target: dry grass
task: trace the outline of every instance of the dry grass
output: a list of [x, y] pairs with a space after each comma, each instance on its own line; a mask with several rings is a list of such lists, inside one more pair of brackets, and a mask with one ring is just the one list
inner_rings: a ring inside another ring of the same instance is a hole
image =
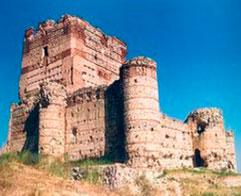
[[[130, 196], [134, 195], [131, 187], [126, 187], [119, 190], [111, 191], [107, 189], [99, 183], [100, 175], [96, 169], [103, 164], [109, 164], [108, 160], [89, 160], [74, 162], [52, 159], [45, 157], [40, 158], [34, 155], [10, 153], [0, 156], [0, 195], [3, 196], [14, 195], [18, 196], [25, 195], [43, 196], [58, 195], [72, 196], [83, 195], [113, 195]], [[196, 170], [188, 169], [181, 169], [177, 170], [167, 170], [157, 179], [165, 179], [167, 182], [154, 189], [149, 181], [143, 176], [135, 180], [136, 185], [139, 187], [140, 191], [137, 195], [149, 196], [150, 195], [162, 195], [168, 193], [168, 195], [177, 195], [177, 193], [181, 191], [181, 195], [204, 196], [241, 196], [241, 186], [233, 187], [229, 187], [223, 182], [228, 178], [232, 180], [238, 179], [241, 181], [241, 177], [234, 173], [223, 171], [219, 172], [215, 172], [205, 169]], [[86, 169], [86, 173], [85, 178], [81, 181], [75, 181], [69, 180], [70, 170], [74, 165]], [[159, 193], [163, 190], [162, 194]]]
[[240, 176], [235, 173], [225, 171], [217, 172], [205, 169], [196, 170], [188, 169], [182, 169], [184, 170], [179, 170], [167, 171], [167, 172], [166, 176], [171, 179], [172, 177], [180, 182], [181, 188], [183, 192], [184, 195], [199, 196], [241, 196], [241, 186], [235, 187], [227, 187], [223, 182], [224, 179], [228, 177], [233, 178], [240, 178]]
[[61, 177], [54, 176], [46, 171], [29, 166], [26, 166], [17, 162], [12, 162], [8, 164], [8, 168], [0, 168], [0, 195], [17, 195], [15, 196], [25, 195], [72, 195], [117, 195], [114, 193], [112, 193], [105, 188], [99, 185], [95, 185], [84, 182], [80, 182], [68, 180]]

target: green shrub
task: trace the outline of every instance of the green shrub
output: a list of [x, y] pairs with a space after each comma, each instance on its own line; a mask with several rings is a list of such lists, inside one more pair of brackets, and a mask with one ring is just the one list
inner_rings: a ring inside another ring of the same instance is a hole
[[17, 153], [5, 153], [1, 155], [0, 158], [0, 165], [4, 165], [11, 161], [16, 160], [17, 160]]
[[218, 195], [212, 192], [205, 192], [201, 195], [204, 196], [215, 196]]
[[15, 152], [5, 153], [0, 156], [0, 165], [5, 164], [9, 162], [15, 161], [18, 162], [28, 165], [34, 165], [38, 163], [40, 159], [39, 155], [35, 153], [27, 152], [29, 151], [25, 151], [23, 152]]
[[220, 170], [222, 171], [215, 171], [214, 174], [218, 175], [220, 177], [232, 176], [236, 176], [239, 175], [239, 174], [232, 171], [225, 169]]
[[90, 183], [95, 184], [100, 184], [101, 182], [101, 175], [97, 169], [91, 168], [92, 169], [87, 169], [84, 174], [83, 179], [84, 180]]
[[40, 155], [36, 153], [32, 153], [28, 151], [24, 151], [24, 152], [19, 153], [17, 157], [18, 157], [18, 161], [19, 161], [24, 164], [27, 165], [35, 165], [39, 163], [40, 159]]
[[102, 157], [100, 158], [93, 158], [81, 160], [73, 161], [71, 161], [71, 165], [74, 166], [87, 167], [97, 165], [101, 165], [112, 164], [113, 162], [114, 161], [107, 157]]
[[52, 161], [54, 162], [50, 163], [49, 167], [47, 169], [51, 174], [59, 177], [66, 177], [68, 175], [67, 170], [68, 170], [64, 165], [64, 164], [58, 161]]

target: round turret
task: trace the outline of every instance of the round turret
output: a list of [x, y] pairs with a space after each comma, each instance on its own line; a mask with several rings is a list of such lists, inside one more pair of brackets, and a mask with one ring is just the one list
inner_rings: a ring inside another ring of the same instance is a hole
[[65, 126], [65, 117], [66, 95], [66, 91], [63, 85], [54, 82], [50, 83], [43, 84], [40, 89], [40, 99], [39, 122], [39, 152], [42, 154], [46, 154], [58, 157], [60, 157], [64, 154]]
[[159, 108], [158, 89], [156, 71], [156, 62], [149, 58], [143, 57], [136, 57], [126, 62], [121, 68], [120, 73], [123, 91], [124, 103], [124, 123], [126, 138], [126, 149], [128, 160], [128, 164], [134, 167], [145, 167], [154, 166], [151, 162], [155, 157], [156, 148], [152, 141], [153, 141], [153, 132], [159, 124], [160, 115], [159, 112]]

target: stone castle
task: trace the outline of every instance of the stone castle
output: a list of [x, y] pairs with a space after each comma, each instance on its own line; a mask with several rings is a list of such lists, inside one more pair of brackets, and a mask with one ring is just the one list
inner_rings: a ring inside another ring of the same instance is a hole
[[21, 75], [19, 87], [20, 102], [11, 106], [8, 141], [5, 150], [10, 151], [28, 150], [34, 152], [60, 157], [67, 153], [71, 160], [104, 157], [110, 158], [114, 161], [124, 163], [133, 168], [158, 168], [205, 167], [217, 170], [224, 169], [236, 170], [236, 163], [233, 133], [225, 130], [221, 110], [214, 108], [205, 108], [196, 110], [190, 113], [184, 122], [171, 118], [160, 112], [159, 105], [156, 65], [155, 61], [145, 57], [137, 57], [126, 61], [127, 45], [115, 37], [106, 35], [99, 29], [94, 27], [84, 20], [70, 15], [65, 15], [57, 22], [50, 20], [40, 23], [38, 29], [30, 28], [25, 32]]

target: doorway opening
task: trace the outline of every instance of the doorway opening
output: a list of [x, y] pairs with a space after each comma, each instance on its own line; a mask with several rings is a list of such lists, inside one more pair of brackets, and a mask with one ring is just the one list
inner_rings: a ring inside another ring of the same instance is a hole
[[201, 153], [199, 149], [195, 149], [193, 160], [193, 163], [194, 167], [205, 167], [205, 162], [203, 158], [201, 157]]

